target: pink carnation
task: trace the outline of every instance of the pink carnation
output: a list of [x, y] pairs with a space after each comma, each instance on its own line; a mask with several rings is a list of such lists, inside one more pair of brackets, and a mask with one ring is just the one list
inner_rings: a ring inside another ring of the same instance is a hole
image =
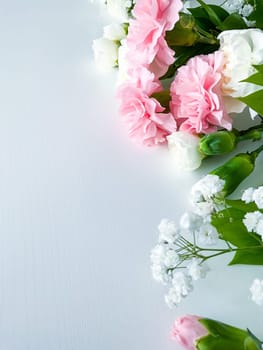
[[185, 346], [183, 347], [187, 350], [197, 350], [196, 345], [198, 340], [203, 337], [209, 334], [208, 333], [207, 329], [199, 322], [200, 317], [192, 315], [187, 315], [182, 317], [177, 318], [174, 324], [172, 331], [172, 337], [178, 341], [180, 345]]
[[125, 82], [118, 88], [117, 96], [120, 100], [120, 113], [127, 123], [130, 136], [138, 142], [149, 146], [160, 143], [166, 142], [166, 136], [170, 134], [176, 130], [176, 123], [174, 118], [171, 113], [163, 113], [165, 109], [160, 104], [155, 98], [151, 97], [152, 94], [161, 90], [161, 85], [157, 82], [154, 81], [154, 74], [150, 72], [145, 68], [135, 69], [134, 76], [138, 78], [133, 81]]
[[223, 103], [221, 93], [222, 73], [222, 67], [224, 62], [224, 58], [222, 53], [218, 51], [212, 54], [206, 55], [196, 56], [190, 59], [186, 65], [179, 68], [176, 76], [171, 86], [171, 99], [170, 108], [180, 126], [180, 130], [192, 133], [210, 133], [215, 131], [219, 128], [224, 128], [231, 131], [232, 125], [232, 121], [227, 113]]
[[[138, 0], [135, 5], [134, 12], [135, 19], [130, 21], [129, 30], [127, 38], [127, 44], [129, 51], [129, 55], [127, 55], [127, 59], [130, 63], [131, 66], [137, 65], [138, 66], [142, 65], [148, 68], [152, 65], [151, 70], [159, 77], [165, 74], [170, 64], [174, 63], [174, 51], [169, 48], [165, 40], [165, 32], [172, 29], [179, 18], [179, 12], [182, 8], [182, 4], [181, 0]], [[154, 59], [158, 60], [156, 64], [154, 64]]]

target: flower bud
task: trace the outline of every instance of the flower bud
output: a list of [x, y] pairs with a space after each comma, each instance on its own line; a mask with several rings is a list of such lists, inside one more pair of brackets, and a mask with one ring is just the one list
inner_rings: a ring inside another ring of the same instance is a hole
[[255, 156], [252, 152], [251, 154], [241, 153], [232, 158], [224, 164], [210, 172], [210, 174], [217, 175], [221, 179], [225, 181], [225, 184], [222, 192], [223, 192], [224, 197], [232, 193], [245, 178], [249, 176], [254, 169], [255, 160]]
[[167, 31], [166, 34], [166, 41], [168, 42], [169, 46], [191, 46], [196, 43], [198, 39], [198, 35], [196, 30], [195, 27], [195, 20], [193, 16], [189, 14], [181, 13], [180, 12], [180, 17], [178, 22], [175, 25], [172, 31]]
[[237, 328], [217, 321], [192, 315], [187, 315], [177, 319], [172, 330], [172, 337], [178, 341], [186, 350], [231, 350], [257, 350], [261, 349], [261, 343], [250, 331]]
[[223, 130], [225, 131], [220, 131], [205, 135], [200, 139], [199, 148], [201, 152], [202, 153], [206, 155], [220, 155], [228, 153], [234, 150], [236, 146], [237, 142], [237, 138], [234, 132], [227, 131]]

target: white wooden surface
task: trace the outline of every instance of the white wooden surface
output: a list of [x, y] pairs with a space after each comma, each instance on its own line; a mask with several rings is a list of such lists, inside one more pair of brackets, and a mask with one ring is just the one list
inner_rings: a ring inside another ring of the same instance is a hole
[[[263, 339], [262, 310], [249, 301], [248, 287], [255, 276], [263, 277], [262, 268], [235, 267], [226, 268], [222, 259], [215, 262], [207, 279], [198, 283], [193, 294], [175, 311], [170, 311], [163, 302], [164, 289], [152, 280], [149, 265], [149, 251], [157, 240], [156, 227], [162, 217], [178, 218], [187, 207], [186, 194], [190, 185], [214, 164], [209, 164], [195, 174], [180, 174], [170, 162], [165, 150], [146, 150], [135, 146], [128, 140], [117, 116], [113, 87], [115, 80], [114, 74], [102, 75], [97, 72], [92, 62], [91, 39], [101, 36], [103, 19], [99, 15], [99, 10], [87, 1], [37, 0], [0, 0], [0, 258], [0, 350], [152, 350], [177, 349], [176, 345], [169, 340], [169, 332], [173, 319], [178, 315], [188, 312], [216, 318], [252, 329]], [[258, 183], [259, 169], [251, 178]]]

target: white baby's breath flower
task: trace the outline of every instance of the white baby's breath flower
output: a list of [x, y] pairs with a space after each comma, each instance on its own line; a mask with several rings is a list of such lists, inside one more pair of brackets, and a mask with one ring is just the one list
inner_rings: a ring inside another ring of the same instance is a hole
[[172, 281], [172, 286], [169, 290], [167, 295], [165, 296], [165, 300], [167, 304], [170, 308], [172, 308], [178, 305], [182, 300], [185, 297], [193, 290], [192, 281], [191, 277], [182, 272], [175, 272]]
[[262, 238], [263, 240], [263, 218], [259, 220], [255, 229], [255, 232], [259, 234]]
[[250, 187], [251, 188], [247, 188], [243, 193], [241, 198], [242, 200], [243, 201], [248, 204], [249, 203], [253, 202], [253, 200], [254, 188]]
[[246, 4], [239, 10], [239, 14], [244, 17], [248, 17], [253, 11], [254, 9], [252, 5], [250, 4]]
[[117, 66], [118, 62], [118, 44], [115, 42], [106, 38], [100, 38], [93, 41], [93, 48], [95, 61], [97, 65], [101, 70], [108, 71]]
[[173, 221], [166, 219], [162, 219], [158, 227], [159, 233], [159, 242], [167, 242], [171, 244], [172, 243], [179, 238], [179, 231], [174, 221]]
[[179, 263], [180, 259], [179, 255], [172, 249], [167, 249], [164, 260], [164, 265], [168, 268], [174, 268]]
[[205, 246], [210, 246], [215, 245], [217, 244], [219, 240], [219, 236], [217, 231], [215, 227], [209, 223], [204, 223], [199, 229], [197, 232], [197, 240], [198, 244]]
[[171, 156], [175, 163], [178, 168], [191, 171], [200, 167], [203, 157], [199, 150], [199, 144], [200, 138], [185, 132], [177, 131], [168, 136], [167, 135], [168, 147]]
[[181, 216], [180, 223], [180, 227], [185, 230], [194, 231], [198, 229], [199, 229], [200, 225], [202, 225], [204, 220], [202, 216], [195, 214], [197, 213], [190, 212], [186, 212]]
[[253, 200], [254, 200], [256, 204], [259, 209], [263, 209], [263, 186], [262, 186], [258, 187], [258, 188], [254, 190], [253, 196]]
[[126, 37], [126, 33], [123, 24], [113, 23], [112, 24], [105, 26], [103, 32], [104, 30], [104, 34], [103, 36], [108, 39], [114, 41], [120, 41]]
[[225, 181], [220, 178], [218, 175], [208, 174], [200, 180], [195, 184], [193, 186], [191, 190], [191, 195], [190, 199], [192, 204], [193, 210], [197, 215], [206, 216], [212, 213], [217, 206], [223, 196], [223, 190], [225, 185]]
[[150, 256], [151, 262], [157, 264], [161, 264], [165, 258], [166, 250], [164, 246], [160, 244], [157, 244], [152, 250]]
[[204, 263], [201, 264], [201, 263], [200, 259], [194, 258], [193, 258], [191, 262], [189, 264], [187, 268], [188, 269], [188, 273], [194, 281], [201, 279], [199, 278], [205, 278], [206, 275], [209, 270], [210, 270], [208, 266]]
[[229, 12], [230, 13], [238, 13], [244, 4], [244, 0], [228, 0], [223, 3], [223, 8]]
[[263, 305], [263, 280], [257, 279], [255, 279], [252, 284], [250, 288], [251, 296], [252, 301], [253, 301], [258, 305]]
[[263, 215], [262, 213], [258, 211], [253, 211], [255, 212], [248, 212], [244, 217], [243, 222], [245, 226], [249, 232], [256, 232], [257, 224], [258, 226], [259, 221], [263, 219]]
[[173, 309], [175, 307], [181, 302], [183, 297], [180, 292], [177, 288], [171, 287], [168, 292], [165, 296], [165, 301], [169, 308]]

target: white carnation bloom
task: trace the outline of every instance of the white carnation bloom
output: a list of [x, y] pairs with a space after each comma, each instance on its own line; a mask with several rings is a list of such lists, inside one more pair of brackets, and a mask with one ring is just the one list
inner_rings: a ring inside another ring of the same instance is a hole
[[204, 223], [199, 229], [197, 233], [197, 238], [198, 244], [207, 246], [215, 245], [218, 243], [219, 237], [218, 233], [215, 227], [209, 223]]
[[250, 288], [251, 296], [252, 301], [253, 301], [257, 304], [261, 306], [262, 304], [263, 306], [263, 280], [257, 279], [255, 279], [252, 284]]
[[244, 216], [243, 222], [249, 232], [256, 232], [256, 228], [259, 222], [259, 221], [263, 219], [263, 215], [262, 213], [258, 211], [256, 211], [252, 212], [246, 213], [245, 218]]
[[206, 275], [209, 270], [210, 270], [208, 266], [204, 263], [201, 264], [199, 259], [195, 258], [193, 258], [191, 262], [189, 264], [187, 268], [188, 269], [188, 273], [194, 281], [201, 279], [199, 278], [205, 278]]
[[263, 30], [252, 28], [251, 29], [237, 30], [231, 30], [222, 32], [219, 36], [220, 44], [220, 51], [224, 52], [225, 60], [225, 64], [223, 70], [223, 77], [224, 77], [222, 86], [223, 94], [228, 97], [227, 106], [229, 112], [240, 112], [244, 109], [245, 104], [233, 98], [233, 103], [232, 106], [229, 97], [241, 97], [246, 96], [262, 88], [261, 86], [241, 81], [247, 78], [256, 72], [256, 69], [252, 66], [263, 64]]
[[104, 38], [106, 38], [113, 41], [120, 41], [126, 37], [126, 33], [123, 24], [113, 23], [104, 27]]
[[129, 18], [128, 11], [129, 7], [131, 7], [131, 2], [129, 2], [121, 0], [107, 0], [107, 8], [110, 15], [121, 22], [128, 22]]
[[173, 221], [166, 219], [162, 219], [158, 227], [159, 233], [159, 242], [167, 242], [171, 244], [178, 239], [179, 235], [179, 231], [174, 221]]
[[108, 71], [117, 66], [118, 60], [118, 47], [117, 43], [113, 41], [106, 38], [100, 38], [93, 41], [93, 49], [94, 53], [95, 61], [98, 67], [103, 70]]
[[259, 209], [263, 209], [263, 186], [261, 186], [254, 190], [253, 197], [253, 199]]
[[179, 131], [173, 133], [167, 137], [168, 144], [168, 148], [172, 158], [175, 162], [176, 166], [181, 169], [188, 170], [193, 170], [198, 168], [201, 164], [203, 157], [199, 150], [199, 144], [200, 138], [185, 132]]
[[243, 193], [241, 198], [245, 203], [249, 203], [253, 202], [253, 200], [254, 188], [250, 187], [251, 188], [247, 188]]

